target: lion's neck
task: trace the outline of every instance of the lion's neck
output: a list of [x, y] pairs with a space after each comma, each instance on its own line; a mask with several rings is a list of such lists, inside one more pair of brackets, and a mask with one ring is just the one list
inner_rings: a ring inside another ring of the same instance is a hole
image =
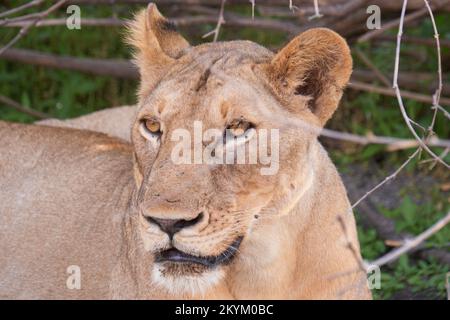
[[236, 298], [245, 299], [262, 298], [275, 298], [300, 299], [326, 297], [333, 299], [339, 298], [336, 293], [356, 280], [364, 280], [364, 274], [353, 273], [352, 278], [330, 280], [333, 274], [354, 270], [358, 267], [357, 262], [351, 252], [342, 243], [344, 238], [336, 216], [341, 215], [348, 231], [348, 238], [357, 249], [358, 245], [353, 217], [348, 212], [349, 204], [344, 187], [334, 166], [321, 146], [317, 146], [315, 164], [313, 168], [314, 176], [312, 184], [298, 199], [287, 214], [278, 218], [267, 219], [260, 224], [259, 228], [254, 230], [241, 250], [227, 280], [230, 290]]
[[[299, 259], [297, 242], [298, 236], [310, 214], [301, 204], [302, 196], [296, 205], [287, 214], [280, 218], [275, 216], [273, 218], [263, 217], [261, 223], [248, 238], [246, 242], [241, 249], [241, 254], [237, 256], [236, 262], [233, 266], [233, 271], [228, 273], [233, 275], [229, 280], [230, 290], [236, 298], [243, 299], [258, 299], [289, 298], [290, 294], [286, 288], [290, 287], [295, 275], [297, 271], [297, 260]], [[303, 196], [307, 197], [314, 190], [310, 190]]]
[[[281, 298], [291, 298], [292, 291], [285, 289], [290, 287], [295, 280], [294, 278], [297, 272], [297, 263], [301, 253], [298, 249], [298, 242], [299, 236], [307, 226], [311, 216], [314, 212], [314, 199], [317, 193], [317, 180], [322, 179], [319, 166], [314, 165], [300, 177], [299, 189], [289, 194], [281, 200], [277, 199], [277, 203], [284, 205], [275, 207], [262, 214], [256, 228], [247, 236], [246, 241], [243, 245], [231, 272], [234, 276], [229, 281], [231, 290], [236, 297], [241, 299], [256, 298], [266, 299]], [[317, 163], [316, 155], [312, 155], [311, 163]], [[312, 149], [317, 152], [316, 147]]]

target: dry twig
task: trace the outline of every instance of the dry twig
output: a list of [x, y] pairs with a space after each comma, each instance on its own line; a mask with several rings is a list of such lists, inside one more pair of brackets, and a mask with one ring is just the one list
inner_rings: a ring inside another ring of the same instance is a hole
[[[403, 5], [399, 26], [397, 40], [394, 71], [393, 80], [393, 87], [395, 91], [401, 112], [407, 126], [410, 131], [417, 140], [421, 148], [425, 150], [429, 154], [439, 162], [448, 168], [450, 168], [450, 166], [436, 155], [426, 144], [418, 135], [412, 126], [412, 122], [405, 109], [400, 91], [398, 84], [399, 61], [400, 57], [401, 38], [403, 33], [404, 18], [407, 4], [407, 0], [404, 0]], [[430, 126], [430, 131], [432, 131], [432, 126]], [[432, 124], [434, 125], [434, 120]]]
[[357, 206], [365, 199], [370, 195], [381, 187], [388, 182], [396, 177], [403, 168], [407, 166], [409, 162], [417, 156], [420, 152], [420, 148], [417, 148], [415, 152], [410, 155], [406, 161], [401, 164], [401, 166], [388, 176], [382, 181], [375, 186], [364, 194], [361, 198], [352, 204], [351, 209], [353, 209]]
[[[359, 37], [357, 41], [360, 42], [364, 42], [369, 40], [399, 25], [399, 23], [404, 24], [404, 22], [410, 22], [427, 14], [429, 10], [426, 8], [422, 8], [410, 14], [405, 16], [404, 12], [402, 13], [401, 18], [383, 24], [383, 26], [379, 29], [372, 30]], [[449, 0], [444, 0], [434, 6], [434, 9], [437, 9], [449, 3]]]
[[432, 10], [427, 0], [424, 0], [425, 5], [429, 13], [433, 28], [437, 51], [438, 68], [437, 72], [438, 78], [438, 86], [433, 97], [433, 103], [432, 110], [434, 110], [433, 114], [432, 121], [428, 128], [428, 133], [427, 140], [434, 134], [433, 129], [439, 109], [438, 108], [440, 102], [442, 89], [442, 66], [441, 51], [439, 35]]
[[216, 42], [217, 41], [221, 26], [225, 23], [224, 16], [224, 9], [226, 0], [222, 0], [221, 3], [219, 14], [216, 27], [211, 31], [204, 35], [203, 34], [203, 38], [209, 37], [210, 35], [214, 34], [213, 41], [214, 42]]
[[[275, 30], [286, 33], [290, 35], [297, 34], [305, 29], [291, 22], [260, 18], [249, 19], [235, 14], [224, 14], [227, 26], [236, 27], [244, 27], [257, 28], [269, 30]], [[195, 16], [177, 17], [171, 19], [175, 26], [179, 27], [202, 24], [217, 23], [217, 18], [210, 16], [205, 16]], [[125, 21], [115, 18], [83, 18], [82, 23], [86, 26], [121, 26], [125, 24]], [[34, 26], [38, 27], [61, 26], [66, 24], [66, 19], [48, 19], [38, 22]], [[7, 24], [4, 26], [11, 27], [20, 27], [24, 28], [33, 23], [31, 20], [22, 20], [20, 21], [14, 21]]]
[[[397, 93], [395, 89], [391, 88], [386, 88], [358, 81], [353, 81], [348, 84], [348, 88], [356, 90], [361, 90], [363, 91], [376, 93], [388, 96], [397, 97]], [[409, 91], [402, 91], [402, 96], [406, 98], [426, 103], [433, 104], [433, 98], [426, 95], [413, 92]], [[441, 98], [441, 104], [443, 105], [450, 106], [450, 98]], [[410, 121], [414, 121], [411, 118]]]
[[11, 9], [0, 13], [0, 18], [3, 18], [16, 13], [32, 7], [37, 6], [44, 2], [44, 0], [33, 0], [29, 2]]
[[390, 87], [390, 82], [389, 80], [379, 69], [360, 49], [356, 48], [355, 51], [357, 55], [366, 66], [371, 70], [372, 70], [375, 75], [386, 87]]
[[433, 225], [423, 232], [415, 237], [414, 238], [405, 240], [403, 245], [399, 247], [392, 250], [386, 254], [369, 263], [369, 265], [375, 265], [380, 267], [391, 262], [395, 260], [403, 254], [411, 250], [416, 247], [450, 223], [450, 211], [444, 217], [439, 220]]
[[30, 115], [39, 119], [44, 119], [51, 118], [51, 116], [47, 114], [27, 108], [21, 105], [17, 102], [5, 96], [1, 95], [0, 96], [0, 103], [1, 103], [20, 112]]
[[319, 9], [318, 0], [314, 0], [314, 13], [313, 15], [308, 17], [308, 20], [312, 20], [314, 19], [321, 18], [323, 16], [320, 12]]
[[59, 8], [68, 1], [66, 0], [60, 0], [55, 4], [50, 7], [44, 11], [38, 14], [38, 16], [34, 19], [27, 25], [21, 28], [21, 29], [17, 35], [3, 47], [0, 50], [0, 56], [8, 49], [10, 48], [16, 43], [23, 37], [27, 34], [30, 29], [34, 26], [41, 20]]

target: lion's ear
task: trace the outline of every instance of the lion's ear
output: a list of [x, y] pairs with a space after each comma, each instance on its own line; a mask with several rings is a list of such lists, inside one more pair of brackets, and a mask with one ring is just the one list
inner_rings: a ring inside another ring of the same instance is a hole
[[282, 96], [296, 95], [309, 96], [308, 108], [313, 112], [323, 126], [336, 109], [341, 98], [343, 89], [348, 82], [352, 69], [352, 58], [346, 41], [336, 33], [328, 29], [322, 28], [316, 28], [304, 32], [296, 37], [275, 55], [271, 62], [266, 66], [267, 74], [272, 85]]
[[133, 20], [128, 25], [128, 29], [127, 42], [134, 47], [135, 51], [134, 56], [134, 63], [138, 66], [141, 77], [141, 95], [151, 90], [154, 86], [161, 78], [176, 59], [183, 55], [183, 51], [191, 45], [177, 32], [174, 24], [161, 15], [155, 4], [150, 3], [147, 8], [136, 14]]

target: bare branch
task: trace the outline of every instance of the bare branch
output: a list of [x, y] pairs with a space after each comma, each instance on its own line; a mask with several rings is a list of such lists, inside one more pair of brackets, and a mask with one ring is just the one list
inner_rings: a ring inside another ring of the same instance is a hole
[[358, 262], [359, 269], [365, 273], [367, 273], [367, 267], [365, 263], [362, 259], [359, 254], [359, 249], [355, 248], [353, 244], [350, 240], [346, 226], [342, 216], [338, 215], [337, 218], [338, 221], [342, 231], [343, 231], [345, 238], [345, 246], [350, 250], [352, 254], [354, 259]]
[[[413, 235], [404, 232], [398, 233], [396, 229], [395, 221], [383, 215], [376, 207], [374, 203], [371, 199], [368, 199], [359, 205], [358, 214], [362, 225], [367, 228], [374, 228], [378, 237], [382, 239], [387, 246], [394, 247], [399, 247], [405, 243], [404, 239], [408, 239], [413, 238]], [[450, 251], [438, 248], [433, 248], [423, 245], [419, 245], [413, 250], [415, 255], [421, 258], [427, 259], [431, 258], [435, 259], [441, 263], [450, 265]], [[357, 194], [359, 191], [357, 187], [351, 184], [346, 184], [349, 194]]]
[[439, 35], [432, 10], [427, 0], [424, 0], [425, 5], [429, 13], [433, 28], [434, 32], [434, 36], [436, 43], [437, 52], [438, 68], [437, 72], [438, 76], [438, 86], [435, 93], [433, 97], [433, 106], [431, 107], [434, 111], [433, 114], [432, 121], [428, 129], [428, 138], [433, 135], [433, 129], [436, 119], [438, 111], [439, 110], [437, 106], [439, 106], [441, 95], [443, 85], [442, 84], [442, 66], [441, 51]]
[[0, 18], [4, 18], [5, 17], [16, 13], [29, 8], [40, 5], [45, 0], [33, 0], [29, 2], [11, 9], [0, 13]]
[[224, 16], [224, 8], [226, 0], [222, 0], [216, 27], [211, 31], [204, 35], [203, 36], [202, 38], [205, 38], [213, 34], [214, 34], [213, 41], [214, 42], [216, 42], [217, 41], [221, 26], [225, 23]]
[[[395, 89], [389, 88], [384, 88], [369, 84], [361, 82], [356, 81], [352, 81], [352, 82], [348, 84], [348, 88], [370, 92], [378, 93], [384, 95], [395, 97], [397, 96]], [[414, 100], [421, 102], [433, 104], [433, 99], [426, 95], [421, 94], [408, 91], [402, 91], [402, 95], [406, 98]], [[440, 104], [450, 106], [450, 98], [442, 98]]]
[[[435, 89], [437, 85], [437, 80], [434, 79], [434, 74], [429, 73], [425, 72], [418, 72], [400, 71], [399, 76], [399, 86], [406, 89], [411, 92], [424, 93], [428, 93]], [[350, 83], [355, 82], [371, 83], [376, 76], [371, 70], [359, 69], [354, 69], [351, 78]], [[450, 97], [450, 83], [443, 83], [443, 87], [442, 94]], [[388, 75], [388, 79], [391, 80], [389, 76]], [[391, 88], [391, 85], [388, 87]]]
[[[419, 145], [416, 139], [404, 139], [392, 137], [384, 136], [378, 136], [371, 134], [367, 134], [366, 136], [358, 135], [350, 133], [337, 131], [324, 128], [321, 132], [321, 136], [327, 137], [332, 139], [346, 141], [364, 145], [374, 144], [387, 145], [387, 151], [394, 151], [412, 148], [417, 148]], [[435, 137], [426, 142], [429, 146], [446, 148], [450, 147], [450, 140], [446, 140], [438, 139]]]
[[298, 10], [298, 7], [294, 5], [293, 6], [293, 1], [291, 0], [289, 0], [289, 9], [291, 12], [295, 12], [293, 11]]
[[352, 204], [351, 209], [353, 209], [357, 206], [365, 199], [374, 192], [391, 180], [393, 180], [399, 173], [405, 167], [409, 164], [411, 160], [415, 158], [420, 152], [420, 148], [418, 148], [414, 153], [410, 155], [406, 161], [402, 163], [403, 164], [390, 175], [386, 177], [386, 178], [371, 189], [364, 194], [361, 198]]
[[320, 13], [319, 9], [318, 0], [314, 0], [314, 13], [313, 15], [308, 17], [308, 20], [311, 20], [323, 17], [324, 16]]
[[139, 80], [139, 75], [137, 69], [130, 61], [121, 59], [105, 59], [79, 58], [68, 56], [60, 56], [36, 51], [11, 48], [13, 49], [6, 50], [1, 58], [11, 61], [26, 63], [52, 68], [72, 70], [97, 75], [111, 76], [121, 78]]
[[361, 60], [369, 69], [373, 71], [376, 76], [386, 87], [390, 87], [390, 82], [388, 78], [380, 71], [378, 67], [375, 66], [372, 62], [360, 49], [356, 48], [355, 51], [357, 55]]
[[427, 239], [435, 234], [449, 223], [450, 223], [450, 211], [446, 215], [429, 228], [414, 238], [406, 240], [403, 245], [393, 250], [379, 258], [371, 262], [370, 261], [370, 265], [376, 265], [380, 267], [393, 261], [399, 258], [403, 254], [408, 252], [413, 249], [419, 245]]
[[[398, 84], [398, 79], [399, 63], [400, 55], [401, 39], [403, 32], [404, 18], [407, 4], [407, 0], [404, 0], [403, 5], [399, 26], [397, 38], [397, 43], [396, 50], [394, 71], [393, 80], [393, 87], [395, 91], [401, 112], [404, 119], [408, 128], [413, 135], [417, 140], [422, 148], [435, 159], [449, 169], [450, 167], [448, 164], [437, 156], [434, 152], [430, 150], [424, 141], [419, 137], [417, 133], [412, 126], [410, 119], [405, 109], [400, 91]], [[432, 104], [435, 104], [434, 100]], [[433, 129], [430, 127], [430, 131]]]
[[[403, 36], [402, 38], [402, 42], [420, 45], [432, 46], [436, 46], [436, 43], [434, 39], [430, 39], [418, 37], [410, 36]], [[395, 36], [387, 35], [381, 35], [376, 38], [372, 40], [379, 41], [395, 41], [396, 37]], [[450, 40], [446, 39], [440, 39], [440, 43], [442, 47], [445, 47], [450, 48]]]
[[[294, 23], [277, 20], [258, 18], [251, 19], [249, 18], [234, 14], [224, 14], [227, 26], [240, 27], [261, 28], [259, 29], [275, 30], [291, 34], [297, 34], [304, 30], [304, 28], [299, 26]], [[185, 17], [177, 17], [169, 19], [178, 27], [210, 23], [217, 23], [217, 18], [210, 16], [189, 16]], [[86, 26], [121, 26], [125, 24], [125, 21], [114, 18], [83, 18], [82, 24]], [[46, 19], [35, 24], [36, 27], [43, 27], [65, 25], [66, 23], [66, 19]], [[26, 27], [33, 22], [26, 20], [24, 21], [20, 21], [8, 23], [6, 26], [11, 27]]]
[[30, 29], [34, 26], [41, 20], [60, 7], [68, 1], [66, 0], [60, 0], [55, 4], [50, 7], [46, 10], [42, 12], [31, 22], [26, 26], [22, 27], [18, 34], [8, 43], [3, 47], [0, 50], [0, 56], [8, 49], [10, 48], [16, 43], [23, 37], [27, 34]]
[[21, 105], [17, 102], [5, 96], [1, 95], [0, 96], [0, 103], [1, 103], [20, 112], [27, 114], [40, 119], [44, 119], [51, 118], [51, 116], [47, 114], [27, 108]]
[[439, 105], [435, 104], [437, 105], [432, 106], [432, 108], [435, 108], [441, 111], [447, 119], [450, 119], [450, 113], [448, 112], [443, 108]]
[[[83, 26], [97, 26], [101, 27], [114, 26], [121, 26], [125, 25], [125, 21], [117, 18], [83, 18], [82, 22]], [[40, 27], [61, 26], [66, 25], [66, 19], [62, 18], [57, 18], [53, 19], [49, 19], [41, 20], [36, 23], [34, 27]], [[25, 27], [32, 23], [32, 20], [27, 19], [25, 20], [20, 20], [18, 21], [14, 20], [7, 21], [9, 22], [3, 26], [8, 27]]]
[[[385, 32], [386, 31], [396, 27], [399, 23], [410, 22], [427, 14], [429, 9], [425, 8], [422, 8], [406, 16], [403, 13], [400, 19], [397, 19], [383, 24], [383, 26], [379, 29], [372, 30], [363, 35], [358, 38], [357, 42], [364, 42], [369, 40]], [[437, 9], [449, 3], [449, 0], [444, 0], [434, 6], [433, 9]]]

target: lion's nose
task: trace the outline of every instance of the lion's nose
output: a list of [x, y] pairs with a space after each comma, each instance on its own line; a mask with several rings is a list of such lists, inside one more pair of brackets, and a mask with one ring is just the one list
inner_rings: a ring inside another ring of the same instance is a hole
[[170, 239], [172, 239], [174, 234], [181, 230], [181, 229], [189, 227], [194, 225], [201, 221], [203, 217], [203, 213], [201, 211], [196, 218], [190, 220], [178, 219], [165, 219], [148, 216], [146, 218], [149, 222], [158, 225], [160, 229], [169, 235]]

